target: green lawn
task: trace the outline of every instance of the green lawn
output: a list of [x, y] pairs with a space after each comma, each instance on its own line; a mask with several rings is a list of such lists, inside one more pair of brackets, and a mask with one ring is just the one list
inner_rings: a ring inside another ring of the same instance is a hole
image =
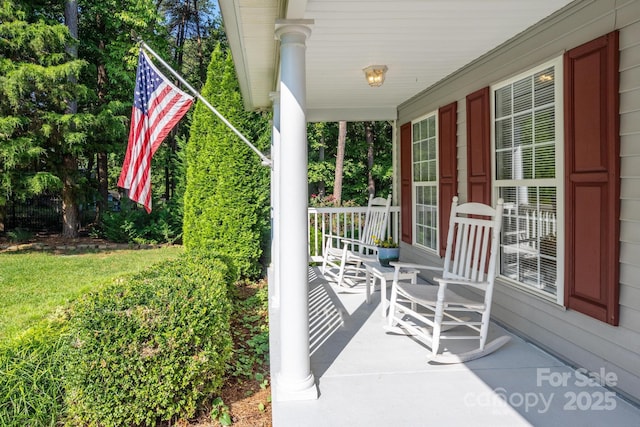
[[61, 255], [43, 252], [22, 252], [0, 254], [0, 342], [19, 333], [79, 296], [93, 289], [124, 273], [136, 272], [152, 264], [177, 257], [183, 251], [181, 246], [173, 246], [156, 249], [114, 251], [110, 252]]

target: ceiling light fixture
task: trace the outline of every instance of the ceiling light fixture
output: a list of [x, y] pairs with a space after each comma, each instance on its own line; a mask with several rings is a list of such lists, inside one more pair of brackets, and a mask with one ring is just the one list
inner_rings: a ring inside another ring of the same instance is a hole
[[372, 65], [362, 69], [365, 74], [367, 82], [371, 87], [378, 87], [382, 85], [385, 79], [385, 74], [388, 69], [386, 65]]

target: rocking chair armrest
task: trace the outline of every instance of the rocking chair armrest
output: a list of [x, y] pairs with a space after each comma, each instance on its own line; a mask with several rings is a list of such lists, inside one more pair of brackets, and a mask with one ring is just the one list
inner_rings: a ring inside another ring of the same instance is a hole
[[487, 288], [490, 284], [489, 282], [477, 282], [461, 279], [448, 279], [437, 277], [433, 279], [440, 284], [450, 285], [448, 284], [459, 285], [463, 285], [470, 286], [478, 288], [483, 289]]
[[323, 233], [322, 236], [323, 246], [325, 243], [323, 242], [329, 242], [334, 239], [338, 239], [341, 237], [330, 233], [327, 234]]
[[372, 245], [369, 245], [360, 241], [356, 239], [348, 238], [341, 238], [341, 242], [342, 242], [346, 245], [356, 245], [364, 247], [371, 250], [377, 251], [377, 247]]
[[[322, 237], [323, 245], [328, 245], [332, 247], [333, 247], [333, 241], [338, 241], [342, 242], [344, 239], [349, 240], [342, 236], [336, 234], [328, 233], [323, 233]], [[335, 249], [342, 249], [342, 247], [338, 247]]]
[[344, 237], [340, 237], [340, 241], [348, 245], [352, 245], [360, 243], [359, 242], [358, 240], [351, 238]]

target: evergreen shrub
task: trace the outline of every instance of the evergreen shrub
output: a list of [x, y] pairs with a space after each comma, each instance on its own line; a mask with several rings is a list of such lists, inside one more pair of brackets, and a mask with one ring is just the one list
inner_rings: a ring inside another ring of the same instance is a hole
[[116, 243], [129, 243], [144, 244], [181, 243], [182, 235], [182, 207], [181, 202], [172, 200], [167, 203], [154, 200], [152, 212], [148, 214], [143, 208], [134, 208], [132, 201], [125, 200], [121, 211], [114, 212], [108, 211], [102, 214], [100, 224], [90, 231], [92, 236], [106, 239]]
[[103, 290], [89, 295], [77, 302], [70, 310], [70, 345], [66, 382], [66, 402], [68, 406], [68, 422], [73, 425], [154, 425], [158, 422], [193, 417], [197, 408], [218, 392], [224, 381], [225, 368], [232, 354], [232, 343], [230, 329], [230, 316], [232, 309], [229, 292], [232, 273], [219, 258], [192, 253], [180, 259], [163, 264], [117, 281]]
[[[194, 114], [189, 141], [186, 148], [187, 166], [187, 180], [184, 198], [184, 243], [186, 251], [213, 251], [232, 259], [241, 277], [256, 278], [262, 273], [261, 261], [269, 236], [269, 179], [270, 169], [261, 165], [259, 157], [234, 133], [202, 103], [198, 103]], [[217, 47], [213, 54], [208, 70], [207, 81], [202, 91], [203, 96], [256, 146], [263, 150], [270, 145], [270, 126], [266, 115], [245, 111], [239, 89], [231, 56]]]

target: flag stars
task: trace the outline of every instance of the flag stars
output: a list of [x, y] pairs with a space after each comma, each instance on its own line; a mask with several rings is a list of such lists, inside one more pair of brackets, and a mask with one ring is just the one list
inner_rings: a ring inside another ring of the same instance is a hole
[[147, 114], [148, 105], [154, 91], [161, 85], [163, 80], [149, 64], [146, 56], [140, 53], [134, 100], [134, 104], [143, 114]]

